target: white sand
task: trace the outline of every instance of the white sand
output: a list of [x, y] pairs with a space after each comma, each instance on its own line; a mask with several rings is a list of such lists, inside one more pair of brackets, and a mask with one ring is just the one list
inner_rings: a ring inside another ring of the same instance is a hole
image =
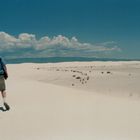
[[[42, 64], [26, 64], [8, 65], [9, 75], [9, 79], [6, 81], [7, 85], [8, 101], [11, 106], [11, 110], [4, 112], [0, 111], [0, 139], [5, 140], [140, 140], [140, 85], [140, 62], [88, 62], [82, 63], [76, 62], [74, 63]], [[80, 77], [80, 79], [76, 79], [76, 77]]]

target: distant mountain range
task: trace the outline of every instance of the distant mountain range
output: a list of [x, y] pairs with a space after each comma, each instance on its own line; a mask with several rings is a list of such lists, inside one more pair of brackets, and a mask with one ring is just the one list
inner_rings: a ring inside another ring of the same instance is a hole
[[71, 62], [78, 61], [82, 62], [86, 61], [84, 62], [93, 61], [140, 61], [140, 59], [123, 59], [107, 58], [98, 58], [92, 57], [94, 58], [79, 57], [47, 57], [45, 58], [19, 58], [5, 59], [5, 60], [7, 64], [11, 64], [26, 63], [51, 63], [66, 62]]

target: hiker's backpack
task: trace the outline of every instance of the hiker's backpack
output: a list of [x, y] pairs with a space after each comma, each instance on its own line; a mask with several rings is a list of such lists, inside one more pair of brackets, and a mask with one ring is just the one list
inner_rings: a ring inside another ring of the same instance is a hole
[[4, 73], [3, 63], [1, 57], [0, 59], [0, 75], [3, 75]]
[[3, 75], [6, 80], [8, 77], [8, 76], [5, 65], [0, 57], [0, 75]]

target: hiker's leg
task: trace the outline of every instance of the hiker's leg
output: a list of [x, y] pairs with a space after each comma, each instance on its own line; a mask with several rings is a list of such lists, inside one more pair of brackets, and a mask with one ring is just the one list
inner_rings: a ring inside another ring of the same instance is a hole
[[10, 109], [10, 107], [6, 102], [6, 91], [4, 91], [6, 90], [2, 91], [3, 103], [7, 111], [8, 110]]
[[1, 92], [4, 104], [6, 101], [6, 91], [5, 90], [1, 91]]

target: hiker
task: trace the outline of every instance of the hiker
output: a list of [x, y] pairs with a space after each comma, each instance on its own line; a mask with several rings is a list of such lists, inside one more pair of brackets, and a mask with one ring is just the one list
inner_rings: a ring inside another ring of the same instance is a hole
[[7, 68], [1, 57], [0, 58], [0, 91], [3, 99], [3, 103], [5, 107], [6, 110], [9, 110], [10, 108], [8, 104], [6, 102], [6, 88], [5, 81], [8, 77]]

